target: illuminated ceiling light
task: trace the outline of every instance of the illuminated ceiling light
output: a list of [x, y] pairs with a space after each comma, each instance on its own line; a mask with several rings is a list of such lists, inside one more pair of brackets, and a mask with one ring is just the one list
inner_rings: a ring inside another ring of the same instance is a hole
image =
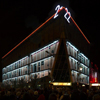
[[63, 85], [63, 83], [58, 83], [58, 85]]
[[83, 87], [85, 87], [84, 83], [82, 86]]
[[58, 83], [53, 83], [53, 85], [58, 85]]
[[79, 70], [82, 71], [82, 67], [80, 67]]
[[52, 84], [55, 86], [71, 86], [71, 83], [69, 82], [53, 82]]

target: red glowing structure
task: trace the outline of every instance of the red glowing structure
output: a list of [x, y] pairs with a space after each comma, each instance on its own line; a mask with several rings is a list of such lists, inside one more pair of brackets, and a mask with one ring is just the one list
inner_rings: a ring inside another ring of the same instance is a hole
[[90, 83], [98, 83], [98, 68], [96, 64], [93, 64], [93, 62], [91, 62], [90, 75]]

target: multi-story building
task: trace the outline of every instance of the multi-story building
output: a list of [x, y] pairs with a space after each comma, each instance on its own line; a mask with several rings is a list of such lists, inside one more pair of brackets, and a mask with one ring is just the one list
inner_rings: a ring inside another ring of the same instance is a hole
[[[89, 49], [90, 43], [81, 30], [72, 17], [68, 11], [68, 9], [64, 7], [60, 7], [60, 5], [59, 5], [55, 8], [58, 8], [57, 12], [47, 20], [34, 31], [17, 45], [15, 47], [2, 57], [2, 63], [3, 67], [2, 72], [2, 82], [11, 84], [10, 83], [12, 80], [17, 81], [23, 79], [27, 82], [30, 81], [30, 77], [34, 79], [36, 75], [38, 79], [49, 75], [49, 73], [53, 82], [51, 83], [54, 85], [68, 85], [72, 83], [76, 82], [85, 84], [89, 84], [89, 58], [88, 60], [89, 54]], [[68, 83], [64, 82], [69, 82], [69, 84]], [[61, 83], [58, 82], [63, 82]]]

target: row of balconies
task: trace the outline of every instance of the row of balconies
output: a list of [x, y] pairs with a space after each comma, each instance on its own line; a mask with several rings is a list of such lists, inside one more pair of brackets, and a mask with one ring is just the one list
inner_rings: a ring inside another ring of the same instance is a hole
[[88, 72], [89, 69], [86, 71], [81, 70], [81, 72], [79, 68], [78, 70], [76, 69], [72, 69], [70, 70], [74, 70], [82, 73], [86, 75], [89, 75], [89, 70]]
[[[27, 72], [27, 70], [23, 72], [21, 70], [19, 73], [19, 71], [13, 74], [10, 72], [9, 73], [9, 77], [8, 74], [5, 74], [5, 77], [3, 73], [3, 79], [13, 78], [16, 77], [28, 74], [29, 75], [32, 73], [38, 72], [46, 70], [47, 70], [49, 69], [38, 70], [34, 69], [36, 70], [31, 69], [31, 71], [29, 68]], [[39, 66], [39, 68], [40, 68], [40, 67]]]
[[[24, 66], [25, 66], [24, 64], [23, 66], [15, 67], [12, 66], [12, 69], [11, 66], [3, 69], [3, 74], [7, 73], [8, 72], [12, 71], [16, 69], [18, 69]], [[44, 64], [44, 61], [41, 61], [41, 66], [42, 65]], [[26, 63], [26, 66], [28, 64], [34, 63], [32, 62], [28, 63], [30, 62]], [[36, 60], [35, 62], [39, 61], [40, 60]], [[46, 58], [50, 57], [50, 55], [47, 57]], [[40, 62], [38, 63], [39, 65], [40, 63]], [[41, 60], [42, 60], [42, 59], [41, 58]]]
[[9, 75], [7, 75], [3, 76], [3, 80], [4, 79], [12, 78], [24, 75], [27, 75], [28, 73], [26, 70], [23, 74], [19, 72], [20, 73], [11, 74], [10, 72]]

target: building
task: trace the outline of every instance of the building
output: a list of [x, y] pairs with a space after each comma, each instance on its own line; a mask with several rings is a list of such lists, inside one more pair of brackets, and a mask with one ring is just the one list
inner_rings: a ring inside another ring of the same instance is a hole
[[38, 79], [49, 75], [50, 73], [51, 80], [53, 85], [70, 85], [75, 82], [89, 85], [89, 64], [90, 66], [89, 57], [90, 43], [79, 27], [74, 20], [71, 15], [67, 8], [63, 7], [62, 6], [61, 8], [59, 4], [56, 8], [56, 13], [53, 15], [48, 19], [41, 25], [28, 36], [17, 45], [15, 47], [2, 57], [2, 66], [3, 64], [2, 73], [2, 81], [4, 84], [9, 83], [10, 85], [11, 81], [16, 81], [18, 81], [17, 82], [22, 79], [23, 79], [27, 82], [31, 81], [31, 77], [33, 80], [36, 75]]
[[90, 87], [93, 86], [100, 86], [100, 71], [99, 73], [97, 65], [92, 62], [91, 61], [90, 68]]

